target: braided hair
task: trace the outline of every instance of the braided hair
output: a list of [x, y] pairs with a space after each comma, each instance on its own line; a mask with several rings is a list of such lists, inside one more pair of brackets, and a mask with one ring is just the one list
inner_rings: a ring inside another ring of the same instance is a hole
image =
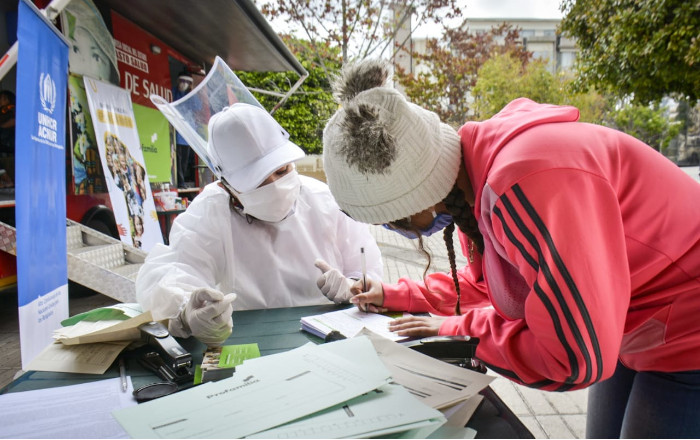
[[456, 223], [452, 222], [446, 226], [443, 232], [444, 236], [444, 239], [448, 253], [448, 256], [450, 265], [451, 273], [456, 290], [457, 294], [457, 299], [455, 307], [455, 315], [461, 315], [460, 298], [461, 300], [461, 292], [457, 277], [456, 271], [457, 271], [456, 267], [455, 258], [454, 245], [452, 237], [455, 229], [455, 224]]
[[478, 224], [470, 206], [466, 201], [465, 193], [456, 184], [443, 201], [453, 220], [444, 230], [444, 239], [446, 246], [453, 280], [457, 294], [457, 300], [455, 308], [456, 316], [461, 314], [460, 304], [461, 298], [461, 293], [457, 275], [453, 238], [454, 229], [456, 224], [462, 232], [466, 234], [474, 244], [478, 253], [483, 254], [484, 248], [484, 244], [483, 237], [478, 228]]

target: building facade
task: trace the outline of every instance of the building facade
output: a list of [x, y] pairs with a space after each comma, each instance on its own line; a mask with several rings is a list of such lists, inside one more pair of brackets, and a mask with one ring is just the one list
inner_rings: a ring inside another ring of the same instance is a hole
[[[575, 39], [560, 35], [558, 28], [561, 19], [500, 18], [467, 18], [463, 25], [472, 33], [487, 32], [491, 29], [505, 23], [520, 31], [520, 37], [526, 49], [533, 53], [534, 58], [546, 60], [552, 73], [562, 70], [567, 71], [573, 68], [577, 50]], [[406, 71], [419, 72], [422, 66], [416, 65], [411, 54], [425, 52], [428, 38], [413, 38], [412, 43], [394, 59], [395, 64], [402, 66]], [[405, 39], [406, 35], [401, 35]]]

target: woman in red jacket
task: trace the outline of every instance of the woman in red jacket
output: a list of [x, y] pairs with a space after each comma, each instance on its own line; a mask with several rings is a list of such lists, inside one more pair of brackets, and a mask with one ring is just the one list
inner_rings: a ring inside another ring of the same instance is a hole
[[700, 186], [665, 157], [631, 136], [604, 127], [577, 122], [578, 109], [517, 99], [488, 121], [467, 123], [457, 132], [440, 121], [437, 115], [406, 101], [400, 93], [384, 85], [388, 73], [383, 63], [370, 60], [346, 68], [335, 86], [341, 106], [324, 130], [324, 167], [330, 188], [341, 209], [354, 219], [373, 224], [383, 224], [416, 236], [427, 235], [448, 224], [445, 235], [448, 250], [452, 249], [453, 222], [469, 237], [462, 240], [468, 267], [457, 271], [451, 250], [451, 274], [431, 274], [421, 282], [404, 279], [393, 285], [370, 282], [369, 289], [352, 298], [361, 308], [432, 312], [444, 316], [397, 319], [391, 328], [409, 336], [466, 334], [480, 338], [476, 356], [491, 369], [519, 383], [546, 390], [563, 391], [592, 386], [589, 397], [587, 437], [700, 437], [700, 319]]

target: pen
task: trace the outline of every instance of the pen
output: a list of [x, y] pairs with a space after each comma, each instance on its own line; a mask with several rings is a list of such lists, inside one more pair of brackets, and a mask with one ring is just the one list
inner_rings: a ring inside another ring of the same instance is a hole
[[364, 247], [361, 247], [360, 251], [361, 253], [361, 266], [362, 274], [363, 288], [363, 292], [367, 291], [366, 290], [366, 262], [365, 258]]
[[119, 366], [120, 376], [121, 382], [122, 392], [126, 392], [127, 390], [127, 386], [126, 371], [125, 367], [124, 358], [120, 356], [119, 361]]

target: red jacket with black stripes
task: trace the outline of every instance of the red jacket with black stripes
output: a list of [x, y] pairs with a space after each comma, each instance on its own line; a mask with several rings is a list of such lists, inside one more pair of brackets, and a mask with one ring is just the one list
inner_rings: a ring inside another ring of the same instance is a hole
[[[509, 103], [501, 112], [485, 122], [469, 122], [460, 129], [464, 162], [476, 195], [474, 210], [485, 242], [485, 253], [459, 272], [463, 315], [450, 317], [441, 325], [440, 334], [466, 334], [481, 338], [476, 355], [496, 372], [525, 385], [552, 390], [579, 389], [612, 376], [618, 359], [632, 370], [675, 371], [700, 370], [700, 185], [659, 153], [633, 137], [605, 127], [577, 122], [577, 108], [538, 104], [522, 98]], [[384, 285], [386, 308], [451, 315], [456, 297], [450, 274], [430, 274], [424, 283], [401, 278], [396, 285]]]

